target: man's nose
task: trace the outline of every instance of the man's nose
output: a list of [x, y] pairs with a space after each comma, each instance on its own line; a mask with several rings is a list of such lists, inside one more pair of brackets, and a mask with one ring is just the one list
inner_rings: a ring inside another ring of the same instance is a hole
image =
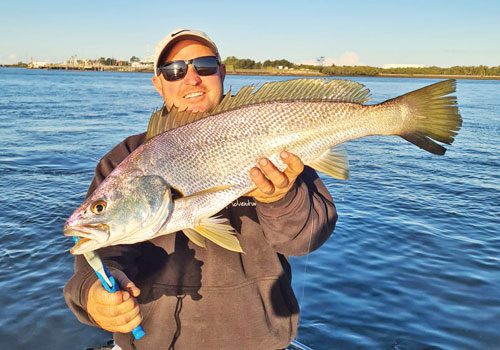
[[187, 69], [186, 75], [184, 78], [184, 84], [189, 85], [197, 85], [201, 83], [202, 81], [201, 77], [198, 74], [192, 65], [190, 64]]

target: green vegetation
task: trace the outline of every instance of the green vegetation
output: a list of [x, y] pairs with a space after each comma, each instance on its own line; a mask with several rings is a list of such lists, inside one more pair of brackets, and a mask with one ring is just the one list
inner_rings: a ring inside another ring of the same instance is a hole
[[385, 68], [366, 66], [338, 66], [334, 65], [328, 66], [302, 65], [298, 65], [284, 59], [271, 61], [267, 60], [262, 63], [249, 59], [240, 59], [234, 56], [229, 56], [224, 62], [229, 73], [234, 72], [243, 72], [251, 74], [252, 73], [247, 71], [253, 69], [262, 72], [265, 68], [269, 73], [269, 68], [278, 69], [286, 69], [296, 71], [307, 71], [325, 75], [342, 76], [373, 76], [396, 75], [447, 75], [470, 76], [500, 76], [500, 66], [490, 67], [482, 65], [478, 66], [455, 66], [447, 68], [437, 67], [434, 66], [417, 68], [413, 67], [395, 68]]
[[116, 65], [117, 61], [116, 59], [112, 58], [108, 58], [100, 57], [98, 61], [99, 63], [103, 65], [112, 66]]
[[28, 66], [28, 64], [20, 61], [16, 64], [0, 64], [0, 67], [10, 67], [27, 68]]
[[415, 67], [393, 68], [383, 68], [364, 66], [341, 66], [319, 67], [321, 72], [328, 75], [363, 75], [372, 76], [388, 74], [401, 75], [463, 75], [486, 76], [500, 76], [500, 66], [493, 67], [481, 66], [455, 66], [447, 68], [435, 67], [436, 66], [416, 68]]
[[[296, 64], [285, 59], [258, 61], [246, 58], [242, 59], [232, 56], [228, 56], [224, 61], [228, 74], [265, 75], [293, 75], [298, 76], [302, 75], [319, 76], [325, 75], [330, 76], [391, 76], [414, 77], [439, 76], [450, 76], [492, 79], [498, 79], [500, 76], [500, 66], [496, 66], [490, 67], [482, 65], [478, 66], [456, 66], [445, 68], [433, 66], [417, 68], [413, 67], [393, 68], [384, 68], [368, 66], [339, 66], [335, 65], [327, 66]], [[68, 68], [64, 65], [70, 64], [73, 69], [123, 70], [128, 71], [138, 71], [145, 72], [150, 71], [150, 68], [142, 68], [132, 67], [132, 63], [141, 61], [137, 56], [132, 56], [129, 61], [115, 59], [102, 57], [92, 60], [76, 60], [76, 55], [73, 62], [59, 64], [48, 64], [53, 69], [59, 69]], [[27, 63], [19, 62], [16, 64], [2, 66], [21, 67], [29, 67]]]
[[[118, 60], [114, 58], [107, 58], [101, 57], [97, 60], [86, 60], [87, 62], [91, 64], [95, 64], [97, 63], [104, 66], [130, 66], [130, 62], [134, 62], [132, 61], [126, 61]], [[131, 59], [135, 57], [134, 55]]]
[[256, 62], [250, 59], [239, 59], [234, 56], [229, 56], [223, 61], [226, 65], [234, 68], [235, 69], [259, 69], [271, 67], [277, 68], [278, 67], [284, 67], [293, 68], [298, 67], [293, 63], [284, 59], [276, 60], [270, 61], [272, 60], [267, 60], [262, 63], [260, 62]]

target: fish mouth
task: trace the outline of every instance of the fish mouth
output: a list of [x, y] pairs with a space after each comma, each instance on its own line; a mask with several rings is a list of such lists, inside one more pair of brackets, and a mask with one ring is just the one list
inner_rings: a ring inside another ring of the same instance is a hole
[[79, 254], [85, 251], [93, 250], [92, 247], [95, 246], [95, 248], [101, 244], [106, 242], [110, 236], [110, 230], [108, 224], [87, 224], [83, 225], [79, 225], [73, 226], [69, 225], [65, 225], [64, 230], [64, 236], [74, 237], [76, 242], [74, 246], [70, 249], [72, 254]]
[[79, 238], [81, 239], [77, 239], [75, 244], [70, 250], [71, 253], [73, 254], [77, 254], [86, 252], [89, 245], [95, 244], [95, 242], [90, 239], [86, 238]]

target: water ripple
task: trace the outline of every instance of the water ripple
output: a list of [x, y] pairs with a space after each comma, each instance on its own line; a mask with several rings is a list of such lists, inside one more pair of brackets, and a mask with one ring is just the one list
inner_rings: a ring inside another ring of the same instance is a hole
[[[346, 145], [350, 160], [351, 180], [344, 182], [323, 178], [336, 203], [339, 219], [334, 235], [322, 248], [305, 258], [292, 258], [294, 285], [302, 312], [298, 339], [315, 349], [495, 349], [499, 345], [500, 299], [497, 288], [500, 283], [500, 185], [498, 170], [500, 163], [498, 82], [458, 81], [458, 99], [464, 123], [456, 141], [443, 158], [429, 155], [399, 138], [375, 137], [351, 142]], [[0, 137], [3, 147], [0, 157], [0, 214], [0, 278], [2, 314], [0, 318], [0, 339], [6, 349], [52, 349], [82, 348], [104, 342], [108, 337], [105, 333], [79, 323], [67, 308], [62, 296], [62, 287], [72, 273], [72, 258], [68, 251], [73, 243], [62, 235], [63, 222], [82, 201], [99, 158], [126, 136], [144, 131], [150, 112], [160, 104], [148, 74], [97, 72], [58, 72], [0, 68]], [[431, 79], [354, 78], [371, 89], [374, 102], [393, 97], [436, 81]], [[234, 91], [250, 83], [280, 80], [286, 77], [262, 77], [228, 76], [227, 81]]]

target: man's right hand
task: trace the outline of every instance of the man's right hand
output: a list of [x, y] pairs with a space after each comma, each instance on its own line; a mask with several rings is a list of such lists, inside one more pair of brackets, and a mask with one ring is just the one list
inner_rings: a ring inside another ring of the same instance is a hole
[[110, 293], [104, 289], [99, 279], [94, 283], [89, 290], [87, 302], [87, 311], [96, 323], [102, 328], [110, 332], [115, 332], [126, 333], [130, 332], [141, 323], [142, 318], [140, 314], [140, 310], [136, 298], [140, 294], [140, 290], [122, 271], [114, 270], [112, 274], [119, 285], [121, 290], [114, 293]]

